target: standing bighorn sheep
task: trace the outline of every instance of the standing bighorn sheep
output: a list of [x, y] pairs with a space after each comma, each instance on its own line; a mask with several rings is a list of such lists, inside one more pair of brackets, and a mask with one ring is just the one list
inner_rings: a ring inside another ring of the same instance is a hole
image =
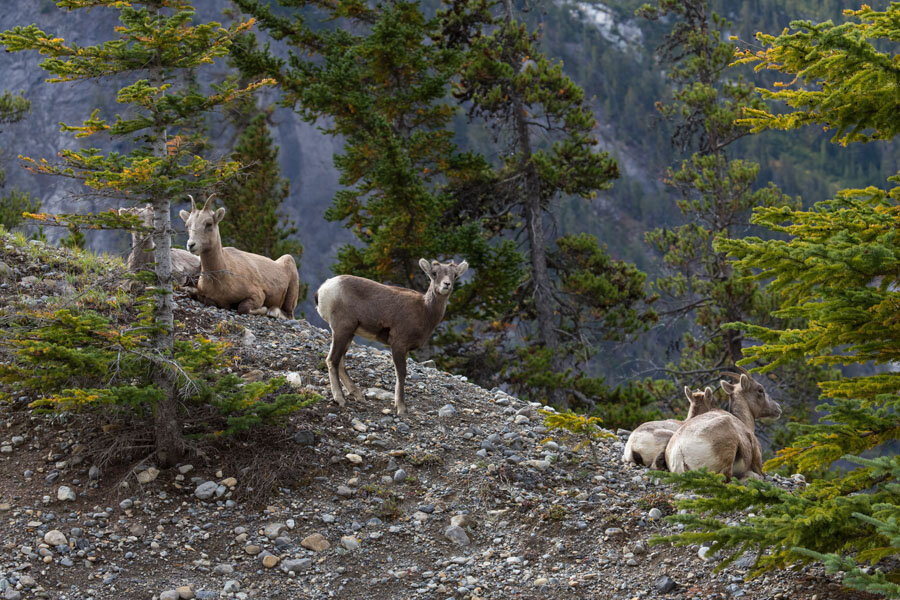
[[[171, 250], [172, 276], [180, 288], [197, 284], [201, 270], [201, 260], [185, 250], [174, 248]], [[154, 261], [153, 253], [155, 246], [150, 232], [144, 232], [132, 231], [132, 248], [126, 262], [127, 268], [134, 273], [141, 270]], [[152, 205], [148, 204], [144, 207], [124, 208], [119, 208], [119, 214], [132, 214], [139, 217], [144, 227], [152, 227], [153, 215]]]
[[704, 391], [692, 391], [685, 385], [684, 393], [690, 404], [688, 413], [685, 421], [674, 419], [670, 419], [646, 422], [637, 427], [630, 435], [626, 443], [622, 459], [624, 463], [634, 463], [640, 465], [650, 466], [658, 455], [665, 450], [667, 444], [672, 436], [685, 422], [714, 408], [713, 391], [710, 387], [706, 387]]
[[739, 381], [737, 385], [721, 380], [720, 385], [729, 397], [729, 411], [715, 409], [687, 421], [673, 434], [664, 452], [657, 457], [653, 467], [679, 473], [706, 467], [712, 472], [724, 474], [729, 481], [732, 477], [763, 476], [760, 444], [755, 434], [755, 420], [765, 418], [778, 418], [781, 414], [781, 406], [769, 397], [762, 385], [745, 371], [741, 374], [727, 373]]
[[240, 314], [266, 315], [277, 318], [292, 318], [299, 297], [299, 278], [294, 257], [285, 254], [276, 261], [266, 257], [229, 247], [222, 247], [218, 224], [225, 215], [225, 207], [213, 211], [211, 205], [213, 194], [207, 198], [202, 208], [198, 209], [191, 195], [191, 213], [185, 210], [179, 211], [189, 234], [187, 249], [200, 258], [202, 268], [197, 288], [200, 298], [220, 308], [235, 308]]
[[419, 264], [431, 281], [425, 294], [409, 289], [389, 286], [351, 275], [341, 275], [328, 279], [319, 287], [314, 297], [318, 312], [332, 329], [331, 348], [326, 358], [333, 398], [342, 407], [346, 402], [340, 385], [343, 381], [349, 394], [361, 402], [362, 397], [359, 389], [350, 378], [343, 361], [346, 352], [355, 335], [390, 346], [396, 373], [395, 404], [398, 416], [407, 412], [404, 396], [407, 352], [424, 346], [437, 324], [442, 320], [454, 281], [468, 269], [468, 262], [443, 264], [421, 258]]

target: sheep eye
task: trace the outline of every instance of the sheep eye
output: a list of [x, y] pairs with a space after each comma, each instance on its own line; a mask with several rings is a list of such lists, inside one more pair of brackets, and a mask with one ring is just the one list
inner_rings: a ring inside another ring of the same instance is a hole
[[205, 227], [207, 229], [211, 229], [212, 225], [211, 223], [207, 223]]

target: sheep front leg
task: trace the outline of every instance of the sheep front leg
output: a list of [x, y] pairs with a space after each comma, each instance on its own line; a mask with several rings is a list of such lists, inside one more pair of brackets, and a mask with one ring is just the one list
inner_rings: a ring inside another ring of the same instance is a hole
[[760, 445], [757, 443], [752, 446], [752, 458], [750, 466], [750, 470], [748, 474], [752, 474], [757, 476], [757, 478], [762, 479], [764, 475], [763, 470], [763, 466]]
[[272, 318], [279, 319], [285, 319], [287, 318], [280, 308], [276, 307], [270, 307], [266, 309], [266, 315]]
[[392, 348], [392, 357], [394, 362], [396, 379], [395, 392], [395, 405], [398, 416], [407, 414], [407, 409], [404, 398], [404, 388], [407, 371], [406, 358], [406, 352], [396, 348]]

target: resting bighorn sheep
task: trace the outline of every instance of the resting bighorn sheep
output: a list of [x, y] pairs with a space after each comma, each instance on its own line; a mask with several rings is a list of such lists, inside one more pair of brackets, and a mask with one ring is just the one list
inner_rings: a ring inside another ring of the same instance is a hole
[[[172, 276], [180, 288], [197, 284], [201, 270], [201, 260], [185, 250], [174, 248], [171, 250]], [[132, 231], [132, 249], [127, 259], [126, 264], [129, 270], [135, 272], [142, 270], [154, 260], [153, 253], [155, 246], [150, 232], [144, 232]], [[152, 205], [148, 204], [144, 207], [124, 208], [119, 208], [119, 214], [132, 214], [139, 217], [143, 226], [152, 228], [153, 214]]]
[[736, 385], [723, 380], [719, 383], [729, 398], [729, 411], [715, 409], [687, 421], [673, 434], [664, 452], [657, 457], [653, 467], [679, 473], [705, 467], [712, 472], [724, 474], [729, 481], [732, 477], [763, 476], [760, 444], [755, 434], [755, 420], [765, 418], [778, 418], [781, 414], [781, 406], [769, 397], [762, 385], [754, 379], [745, 371], [741, 374], [727, 373], [739, 381]]
[[407, 352], [424, 346], [437, 324], [442, 320], [454, 282], [469, 267], [465, 261], [457, 265], [452, 262], [445, 264], [421, 258], [419, 264], [431, 281], [425, 294], [409, 289], [384, 285], [367, 279], [349, 275], [341, 275], [326, 280], [316, 292], [314, 298], [318, 312], [332, 329], [331, 348], [326, 360], [334, 399], [342, 407], [345, 401], [341, 388], [342, 381], [348, 393], [359, 401], [363, 400], [360, 391], [348, 375], [344, 363], [344, 356], [355, 335], [390, 346], [396, 373], [395, 404], [397, 415], [404, 415], [407, 411], [404, 396]]
[[650, 466], [658, 455], [664, 451], [669, 440], [684, 422], [709, 411], [715, 406], [712, 389], [708, 387], [703, 391], [698, 390], [693, 392], [685, 385], [684, 393], [690, 404], [688, 413], [685, 421], [673, 419], [646, 422], [637, 427], [630, 435], [626, 443], [622, 459], [624, 463], [634, 463], [640, 465]]
[[225, 215], [225, 207], [213, 211], [211, 205], [213, 194], [207, 198], [202, 208], [198, 209], [191, 195], [191, 213], [185, 210], [179, 211], [189, 234], [187, 249], [200, 258], [202, 268], [197, 288], [200, 298], [220, 308], [235, 308], [240, 314], [266, 315], [277, 318], [292, 318], [299, 297], [299, 278], [294, 258], [290, 255], [283, 255], [276, 261], [266, 257], [229, 247], [222, 247], [218, 224]]

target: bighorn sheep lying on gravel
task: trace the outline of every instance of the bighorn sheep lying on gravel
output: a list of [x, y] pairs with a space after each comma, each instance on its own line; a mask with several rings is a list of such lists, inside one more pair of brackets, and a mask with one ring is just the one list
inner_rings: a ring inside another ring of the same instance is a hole
[[283, 255], [276, 262], [266, 257], [229, 247], [222, 247], [218, 224], [225, 215], [225, 207], [213, 211], [211, 205], [214, 194], [208, 197], [202, 208], [198, 209], [191, 196], [191, 213], [185, 210], [179, 211], [189, 234], [187, 250], [200, 257], [202, 270], [197, 288], [200, 298], [220, 308], [235, 308], [240, 314], [266, 315], [277, 318], [292, 318], [299, 294], [299, 278], [295, 261], [291, 255]]
[[468, 264], [464, 260], [459, 266], [452, 262], [445, 264], [421, 258], [419, 264], [431, 281], [425, 294], [409, 289], [389, 286], [351, 275], [341, 275], [328, 279], [319, 287], [314, 297], [318, 312], [332, 329], [332, 341], [330, 351], [326, 358], [333, 397], [341, 407], [346, 403], [340, 386], [343, 381], [349, 394], [359, 401], [363, 399], [359, 389], [350, 379], [343, 361], [346, 352], [355, 334], [390, 346], [396, 373], [395, 404], [397, 415], [404, 415], [407, 411], [404, 396], [407, 353], [424, 345], [443, 316], [455, 280], [467, 270]]
[[[183, 287], [196, 285], [201, 271], [200, 259], [185, 250], [172, 248], [171, 253], [172, 275], [179, 287]], [[154, 260], [153, 253], [155, 246], [150, 232], [144, 232], [132, 231], [132, 248], [126, 262], [128, 269], [134, 273], [143, 269]], [[152, 228], [153, 214], [152, 205], [148, 204], [144, 207], [124, 208], [119, 209], [119, 214], [132, 214], [139, 217], [143, 226]]]
[[708, 387], [703, 391], [698, 390], [693, 392], [685, 385], [684, 393], [690, 404], [688, 413], [685, 421], [675, 419], [652, 421], [641, 424], [630, 435], [626, 443], [622, 459], [624, 463], [634, 463], [640, 465], [650, 466], [658, 455], [665, 451], [666, 446], [672, 436], [682, 425], [687, 420], [707, 412], [715, 407], [712, 388]]
[[760, 444], [755, 435], [755, 420], [765, 418], [778, 418], [781, 414], [781, 406], [769, 397], [762, 385], [744, 372], [740, 375], [728, 373], [739, 381], [736, 385], [723, 380], [719, 382], [729, 398], [729, 411], [715, 409], [687, 421], [671, 437], [664, 452], [657, 457], [653, 467], [679, 473], [706, 467], [712, 472], [723, 473], [729, 481], [732, 477], [763, 476]]

